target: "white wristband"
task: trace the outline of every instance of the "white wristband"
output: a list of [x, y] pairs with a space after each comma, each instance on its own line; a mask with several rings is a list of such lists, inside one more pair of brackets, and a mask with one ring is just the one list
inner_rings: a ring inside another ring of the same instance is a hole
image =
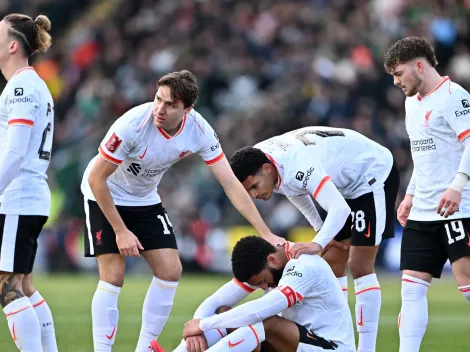
[[466, 174], [459, 172], [458, 172], [453, 182], [450, 186], [450, 187], [460, 193], [462, 193], [465, 187], [465, 186], [469, 180], [469, 178]]

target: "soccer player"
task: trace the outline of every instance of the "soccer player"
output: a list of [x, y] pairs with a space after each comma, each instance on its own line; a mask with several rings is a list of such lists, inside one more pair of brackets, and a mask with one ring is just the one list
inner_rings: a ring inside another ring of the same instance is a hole
[[41, 15], [35, 18], [20, 14], [11, 14], [4, 17], [0, 23], [0, 70], [8, 82], [0, 97], [0, 230], [0, 302], [8, 320], [9, 329], [18, 349], [22, 351], [57, 351], [53, 320], [51, 312], [46, 302], [32, 284], [31, 278], [37, 247], [37, 239], [49, 215], [50, 207], [50, 192], [46, 179], [46, 172], [50, 163], [54, 120], [54, 109], [52, 97], [45, 83], [28, 63], [29, 57], [38, 52], [47, 50], [51, 44], [51, 38], [48, 32], [51, 26], [49, 19]]
[[[274, 137], [251, 147], [245, 147], [236, 152], [231, 159], [231, 165], [235, 174], [253, 198], [267, 200], [271, 197], [273, 191], [285, 195], [304, 215], [318, 233], [311, 243], [295, 243], [290, 252], [292, 257], [296, 258], [301, 254], [315, 254], [323, 251], [323, 257], [331, 266], [343, 289], [347, 300], [347, 284], [346, 267], [348, 266], [354, 281], [356, 297], [356, 324], [359, 335], [358, 351], [375, 351], [381, 300], [380, 284], [374, 271], [375, 257], [382, 239], [393, 237], [394, 207], [399, 185], [399, 174], [389, 150], [353, 130], [322, 127], [307, 127]], [[350, 247], [349, 251], [332, 246], [325, 254], [326, 246], [334, 239]], [[322, 222], [315, 204], [327, 212], [326, 218]]]
[[274, 243], [283, 240], [270, 232], [260, 216], [255, 206], [234, 174], [222, 150], [221, 145], [213, 129], [200, 114], [193, 109], [198, 93], [196, 78], [191, 72], [185, 70], [168, 74], [160, 78], [154, 101], [136, 107], [127, 112], [114, 123], [99, 147], [99, 153], [89, 164], [82, 179], [82, 190], [85, 200], [86, 224], [87, 232], [85, 247], [85, 256], [96, 256], [99, 268], [100, 280], [92, 302], [93, 337], [95, 351], [110, 351], [115, 340], [119, 314], [117, 306], [119, 293], [123, 284], [125, 268], [125, 256], [143, 256], [151, 267], [154, 276], [143, 305], [142, 327], [136, 352], [147, 351], [151, 340], [157, 338], [169, 316], [178, 282], [182, 271], [172, 224], [157, 192], [157, 187], [164, 173], [175, 163], [192, 154], [198, 154], [210, 168], [234, 205], [248, 220], [262, 236]]
[[[281, 352], [334, 350], [345, 352], [356, 352], [352, 319], [350, 311], [339, 284], [328, 264], [319, 255], [302, 255], [295, 259], [290, 257], [289, 250], [292, 243], [286, 241], [284, 245], [274, 246], [262, 238], [254, 236], [243, 237], [235, 246], [232, 255], [232, 269], [235, 278], [223, 286], [203, 302], [196, 312], [194, 319], [185, 324], [184, 333], [185, 340], [177, 347], [176, 352], [187, 352], [187, 344], [191, 345], [190, 351], [201, 351], [200, 346], [194, 346], [195, 339], [204, 333], [210, 352], [241, 351], [252, 351], [262, 342], [261, 351], [277, 351]], [[215, 314], [219, 308], [232, 307], [258, 288], [268, 291], [263, 297], [238, 306], [220, 314]], [[227, 335], [227, 328], [239, 328]], [[154, 350], [158, 351], [158, 344], [154, 343]]]
[[385, 56], [385, 70], [394, 77], [394, 84], [401, 88], [405, 95], [406, 127], [410, 140], [414, 167], [411, 179], [404, 199], [398, 209], [398, 219], [404, 228], [401, 251], [402, 289], [402, 305], [399, 320], [400, 352], [418, 352], [428, 322], [427, 292], [433, 278], [440, 278], [445, 262], [449, 259], [452, 265], [452, 270], [460, 290], [465, 298], [470, 301], [470, 189], [467, 184], [470, 172], [470, 119], [470, 96], [467, 91], [447, 77], [442, 77], [436, 70], [437, 62], [433, 48], [424, 38], [411, 37], [400, 40], [392, 45]]

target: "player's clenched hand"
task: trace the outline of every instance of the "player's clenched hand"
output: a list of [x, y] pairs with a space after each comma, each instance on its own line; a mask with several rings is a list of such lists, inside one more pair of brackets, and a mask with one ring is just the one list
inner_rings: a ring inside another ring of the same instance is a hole
[[321, 245], [318, 244], [313, 242], [297, 242], [291, 247], [289, 251], [289, 255], [293, 258], [298, 258], [300, 255], [305, 254], [310, 254], [312, 255], [320, 253], [322, 249]]
[[439, 201], [437, 208], [437, 213], [446, 218], [451, 215], [458, 211], [462, 196], [461, 193], [451, 188], [449, 188], [444, 192]]
[[123, 231], [116, 232], [116, 239], [117, 245], [121, 254], [125, 256], [134, 256], [139, 257], [140, 255], [139, 251], [144, 249], [140, 242], [137, 238], [132, 232], [127, 229], [121, 230]]
[[406, 194], [397, 211], [397, 218], [399, 222], [403, 227], [405, 226], [409, 216], [412, 205], [413, 197], [413, 195], [407, 194]]
[[202, 352], [207, 350], [208, 348], [207, 341], [204, 335], [199, 335], [197, 336], [191, 336], [187, 338], [186, 339], [186, 348], [188, 352]]
[[193, 319], [189, 321], [184, 325], [183, 336], [185, 339], [191, 336], [195, 336], [200, 335], [203, 333], [199, 326], [200, 320], [201, 319]]
[[348, 246], [342, 243], [335, 240], [331, 240], [323, 249], [320, 254], [320, 255], [324, 255], [331, 247], [334, 247], [345, 250], [348, 249]]

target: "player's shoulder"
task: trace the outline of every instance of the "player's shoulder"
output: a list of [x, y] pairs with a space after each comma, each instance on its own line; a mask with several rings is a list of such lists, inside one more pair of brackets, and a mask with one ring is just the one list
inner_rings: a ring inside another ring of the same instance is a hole
[[17, 97], [30, 95], [35, 94], [41, 94], [45, 92], [45, 91], [49, 92], [47, 86], [34, 69], [30, 68], [25, 68], [18, 71], [8, 82], [6, 88], [7, 92]]
[[129, 110], [116, 120], [116, 123], [123, 127], [130, 129], [128, 132], [136, 132], [140, 129], [147, 123], [152, 123], [153, 119], [152, 118], [152, 108], [153, 102], [148, 102], [134, 107]]
[[194, 131], [196, 131], [196, 133], [203, 134], [209, 133], [213, 131], [212, 127], [210, 125], [204, 117], [198, 112], [194, 109], [193, 109], [186, 113], [186, 123], [189, 126], [193, 127]]
[[449, 94], [449, 99], [459, 99], [463, 97], [467, 98], [467, 100], [469, 96], [469, 92], [459, 84], [455, 82], [451, 81], [450, 83], [449, 90], [451, 94]]

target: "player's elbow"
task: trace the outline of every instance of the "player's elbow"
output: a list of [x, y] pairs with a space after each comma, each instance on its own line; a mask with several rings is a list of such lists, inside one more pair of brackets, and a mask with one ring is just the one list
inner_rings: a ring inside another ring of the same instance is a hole
[[338, 201], [334, 208], [338, 215], [338, 219], [344, 220], [345, 223], [346, 221], [349, 216], [351, 212], [351, 209], [347, 203], [344, 199], [341, 199], [341, 201]]
[[92, 171], [88, 177], [88, 181], [89, 185], [92, 190], [92, 191], [96, 189], [104, 180], [103, 181], [103, 177], [101, 177], [99, 173], [96, 172], [95, 173], [93, 169]]

